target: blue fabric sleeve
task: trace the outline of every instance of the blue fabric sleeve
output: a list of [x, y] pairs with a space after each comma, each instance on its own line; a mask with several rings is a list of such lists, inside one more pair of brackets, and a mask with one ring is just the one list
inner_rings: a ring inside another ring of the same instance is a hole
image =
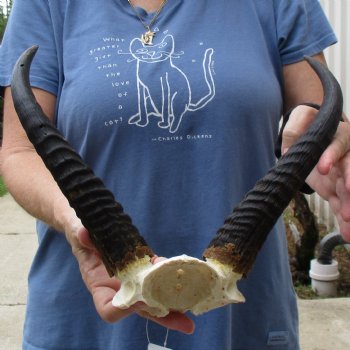
[[318, 0], [275, 0], [275, 12], [278, 46], [281, 58], [282, 64], [288, 64], [302, 60], [305, 55], [314, 55], [321, 52], [330, 45], [336, 43], [337, 39], [324, 13]]
[[39, 49], [37, 55], [32, 64], [30, 77], [31, 85], [48, 91], [57, 95], [59, 81], [58, 74], [58, 61], [56, 49], [56, 39], [54, 33], [49, 5], [46, 0], [15, 0], [0, 49], [0, 87], [10, 86], [11, 82], [12, 70], [16, 60], [24, 50], [34, 45], [39, 45]]

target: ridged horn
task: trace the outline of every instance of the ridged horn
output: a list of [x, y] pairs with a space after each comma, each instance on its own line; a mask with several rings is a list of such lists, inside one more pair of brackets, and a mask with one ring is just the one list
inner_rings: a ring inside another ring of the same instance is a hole
[[343, 101], [340, 87], [337, 81], [328, 69], [321, 63], [310, 57], [305, 57], [307, 61], [319, 77], [323, 86], [324, 94], [324, 100], [315, 120], [304, 135], [300, 138], [264, 177], [258, 181], [252, 190], [248, 192], [243, 200], [226, 219], [223, 226], [217, 231], [216, 235], [203, 254], [204, 258], [212, 258], [233, 267], [233, 271], [245, 275], [249, 272], [253, 265], [257, 255], [272, 228], [292, 198], [304, 183], [306, 178], [315, 166], [323, 152], [331, 142], [341, 118]]
[[63, 193], [89, 233], [93, 243], [99, 252], [110, 276], [116, 274], [136, 259], [154, 255], [128, 215], [124, 213], [123, 208], [115, 199], [113, 194], [107, 189], [100, 178], [96, 177], [91, 169], [86, 165], [82, 159], [63, 137], [54, 125], [45, 115], [35, 98], [29, 83], [29, 72], [32, 61], [38, 49], [36, 45], [25, 51], [20, 57], [14, 67], [11, 86], [14, 105], [20, 121], [30, 140]]

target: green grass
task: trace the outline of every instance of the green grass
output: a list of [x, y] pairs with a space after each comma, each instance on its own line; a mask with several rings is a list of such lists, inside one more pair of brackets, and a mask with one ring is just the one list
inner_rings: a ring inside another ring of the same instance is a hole
[[0, 197], [4, 196], [7, 192], [6, 186], [5, 185], [1, 176], [0, 177]]
[[312, 290], [311, 285], [304, 285], [297, 283], [294, 286], [296, 293], [300, 299], [319, 299], [322, 297], [317, 296], [317, 294]]

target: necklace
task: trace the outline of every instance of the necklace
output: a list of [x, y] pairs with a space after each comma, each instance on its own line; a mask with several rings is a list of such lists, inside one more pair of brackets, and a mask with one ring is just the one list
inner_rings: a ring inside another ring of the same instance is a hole
[[153, 43], [153, 39], [156, 34], [156, 32], [152, 31], [152, 27], [155, 22], [157, 19], [160, 13], [167, 1], [168, 0], [163, 0], [163, 1], [160, 6], [156, 12], [154, 16], [148, 24], [145, 23], [137, 11], [135, 7], [131, 2], [131, 0], [128, 0], [129, 3], [139, 20], [146, 30], [146, 32], [141, 35], [141, 40], [143, 44], [148, 45], [152, 45]]

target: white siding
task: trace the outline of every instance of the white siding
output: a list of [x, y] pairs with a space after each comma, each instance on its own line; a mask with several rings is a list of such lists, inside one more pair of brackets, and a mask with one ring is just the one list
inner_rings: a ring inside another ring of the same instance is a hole
[[350, 115], [350, 41], [350, 0], [319, 0], [338, 38], [338, 43], [325, 51], [327, 61], [330, 68], [335, 75], [343, 89], [344, 99], [344, 110], [347, 115]]

